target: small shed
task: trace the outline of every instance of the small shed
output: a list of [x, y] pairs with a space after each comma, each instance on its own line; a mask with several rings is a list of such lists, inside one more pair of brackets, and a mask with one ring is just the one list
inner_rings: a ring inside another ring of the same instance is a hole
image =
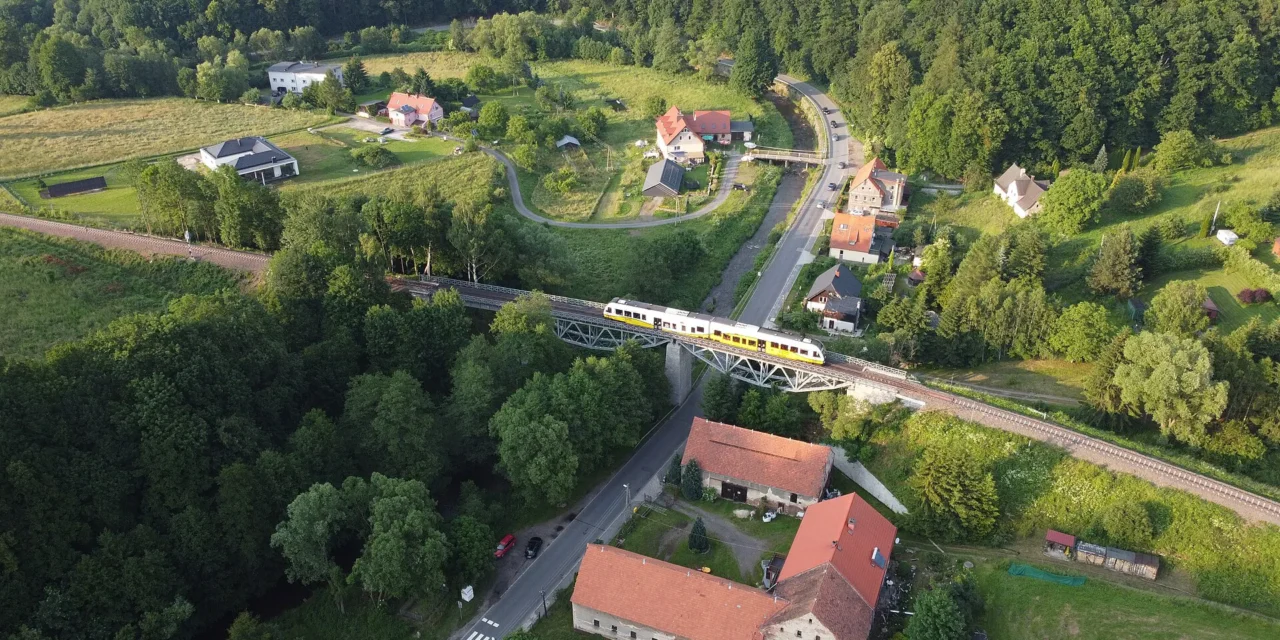
[[481, 103], [479, 99], [473, 94], [467, 94], [461, 101], [459, 110], [467, 114], [474, 120], [478, 120]]
[[1238, 240], [1238, 236], [1233, 230], [1225, 229], [1219, 229], [1216, 234], [1216, 238], [1223, 244], [1227, 246], [1233, 246]]
[[50, 185], [45, 189], [40, 191], [40, 197], [46, 199], [97, 192], [107, 190], [107, 184], [104, 177], [99, 176], [85, 179]]
[[1044, 553], [1056, 558], [1071, 559], [1076, 543], [1075, 537], [1070, 535], [1053, 530], [1047, 530], [1045, 538]]
[[1075, 548], [1076, 554], [1076, 560], [1088, 564], [1101, 566], [1105, 564], [1107, 556], [1108, 549], [1102, 546], [1082, 541], [1078, 541]]
[[570, 135], [566, 135], [556, 142], [556, 147], [560, 149], [566, 148], [573, 149], [578, 149], [581, 145], [578, 139]]
[[924, 281], [926, 276], [922, 270], [918, 268], [914, 268], [909, 274], [907, 280], [908, 286], [915, 287], [919, 285]]
[[684, 170], [680, 165], [670, 160], [662, 159], [649, 167], [642, 189], [643, 195], [650, 197], [674, 197], [679, 193], [683, 184]]
[[1220, 313], [1219, 309], [1210, 297], [1206, 296], [1202, 304], [1202, 309], [1212, 322], [1216, 322]]
[[387, 104], [385, 101], [377, 100], [361, 103], [357, 106], [356, 115], [368, 118], [371, 118], [380, 115], [386, 114]]
[[1158, 572], [1159, 561], [1157, 557], [1116, 548], [1108, 548], [1106, 561], [1104, 566], [1109, 569], [1118, 572], [1154, 580]]

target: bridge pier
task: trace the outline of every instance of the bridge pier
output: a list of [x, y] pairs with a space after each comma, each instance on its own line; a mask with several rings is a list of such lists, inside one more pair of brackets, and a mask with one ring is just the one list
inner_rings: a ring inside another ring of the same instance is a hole
[[847, 395], [872, 404], [884, 404], [893, 402], [896, 398], [896, 391], [889, 387], [868, 384], [858, 381], [847, 387]]
[[677, 342], [671, 341], [666, 344], [665, 370], [670, 386], [670, 399], [673, 405], [679, 405], [692, 392], [692, 368], [694, 356]]

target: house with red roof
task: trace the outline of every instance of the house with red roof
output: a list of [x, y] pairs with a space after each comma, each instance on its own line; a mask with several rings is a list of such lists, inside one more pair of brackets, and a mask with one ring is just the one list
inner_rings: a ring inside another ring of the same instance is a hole
[[831, 448], [694, 417], [684, 452], [682, 465], [696, 460], [702, 472], [703, 486], [714, 490], [724, 499], [777, 509], [789, 513], [799, 512], [818, 502], [826, 486], [834, 458]]
[[862, 211], [868, 213], [879, 211], [893, 212], [903, 207], [906, 188], [906, 177], [902, 174], [890, 171], [878, 157], [859, 168], [849, 187], [848, 208], [849, 212]]
[[605, 545], [589, 544], [581, 562], [572, 599], [574, 629], [611, 638], [709, 640], [864, 640], [868, 637], [897, 529], [855, 493], [813, 505], [806, 513], [774, 588], [767, 592], [700, 572]]
[[411, 94], [400, 92], [393, 92], [389, 98], [386, 109], [392, 124], [401, 127], [409, 127], [429, 122], [433, 123], [443, 118], [444, 114], [442, 106], [432, 98], [415, 94]]
[[870, 213], [855, 213], [837, 212], [833, 218], [829, 246], [829, 255], [841, 261], [868, 264], [876, 264], [887, 259], [894, 247], [893, 232], [900, 225], [896, 216]]
[[713, 142], [727, 146], [735, 138], [750, 141], [753, 131], [752, 123], [747, 121], [732, 121], [729, 110], [717, 110], [695, 111], [691, 114], [685, 114], [673, 105], [668, 111], [656, 119], [657, 146], [665, 158], [684, 164], [702, 162], [705, 158], [706, 144]]

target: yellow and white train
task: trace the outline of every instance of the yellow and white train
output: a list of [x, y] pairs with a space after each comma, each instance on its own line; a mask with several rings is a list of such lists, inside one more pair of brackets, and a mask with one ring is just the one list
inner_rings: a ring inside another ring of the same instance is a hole
[[715, 317], [710, 315], [615, 298], [605, 307], [604, 317], [625, 323], [696, 338], [708, 339], [741, 349], [760, 352], [779, 357], [817, 364], [825, 364], [822, 346], [806, 338], [799, 338], [783, 333], [744, 323], [738, 323]]

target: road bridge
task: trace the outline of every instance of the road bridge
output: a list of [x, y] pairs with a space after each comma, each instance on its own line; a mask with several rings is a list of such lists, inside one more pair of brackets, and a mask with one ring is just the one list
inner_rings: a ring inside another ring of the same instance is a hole
[[[793, 392], [845, 389], [849, 394], [874, 403], [900, 400], [913, 407], [944, 411], [957, 417], [1060, 447], [1073, 456], [1121, 472], [1141, 477], [1157, 485], [1184, 490], [1237, 512], [1247, 520], [1280, 524], [1280, 503], [1229, 484], [1064, 427], [999, 408], [958, 395], [925, 386], [900, 369], [828, 352], [825, 366], [802, 363], [699, 339], [634, 326], [604, 318], [602, 303], [549, 295], [558, 337], [572, 344], [593, 349], [612, 349], [630, 339], [646, 347], [666, 347], [669, 378], [682, 385], [677, 404], [688, 392], [693, 357], [741, 381], [760, 386], [773, 386]], [[520, 290], [439, 278], [424, 278], [420, 281], [399, 280], [396, 286], [425, 298], [446, 287], [457, 290], [468, 307], [494, 310], [528, 292]]]
[[787, 163], [795, 162], [818, 165], [826, 164], [829, 159], [826, 155], [818, 151], [792, 149], [768, 147], [756, 147], [743, 156], [744, 161], [762, 160], [779, 161]]

